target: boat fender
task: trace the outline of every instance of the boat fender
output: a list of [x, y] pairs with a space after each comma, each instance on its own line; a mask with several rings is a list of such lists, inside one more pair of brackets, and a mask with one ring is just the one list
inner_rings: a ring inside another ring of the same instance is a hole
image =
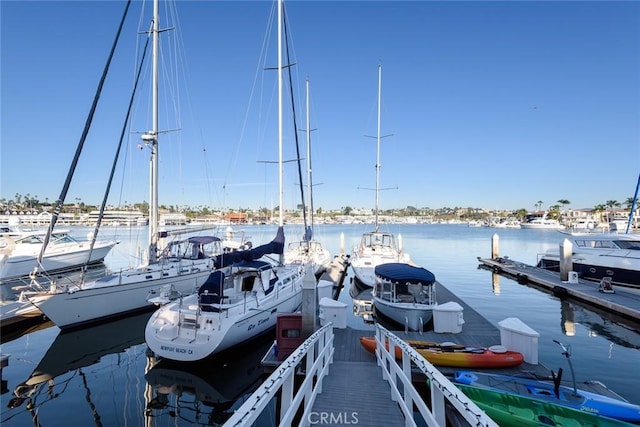
[[553, 287], [552, 291], [553, 295], [559, 298], [564, 298], [568, 296], [568, 291], [564, 286], [560, 286], [558, 285]]

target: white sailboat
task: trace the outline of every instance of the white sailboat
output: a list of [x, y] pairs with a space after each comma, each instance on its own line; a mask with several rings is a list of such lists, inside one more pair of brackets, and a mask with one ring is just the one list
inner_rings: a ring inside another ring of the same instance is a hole
[[320, 275], [332, 260], [331, 252], [323, 246], [319, 241], [314, 239], [315, 233], [314, 222], [313, 218], [314, 212], [312, 190], [311, 145], [311, 140], [310, 136], [311, 128], [309, 110], [309, 82], [307, 79], [306, 84], [306, 124], [307, 178], [307, 190], [310, 221], [310, 227], [306, 223], [306, 214], [305, 217], [305, 232], [302, 240], [289, 243], [285, 252], [285, 261], [288, 263], [305, 263], [311, 261], [316, 275]]
[[364, 233], [361, 238], [360, 244], [353, 249], [350, 264], [355, 275], [359, 282], [368, 287], [373, 287], [375, 283], [375, 266], [387, 263], [409, 263], [410, 259], [396, 243], [395, 237], [391, 232], [380, 231], [378, 221], [379, 189], [380, 151], [380, 139], [381, 79], [381, 65], [378, 66], [378, 99], [377, 150], [376, 175], [376, 184], [375, 227], [374, 231]]
[[107, 275], [97, 280], [70, 286], [53, 283], [47, 288], [36, 287], [22, 292], [21, 299], [27, 300], [39, 309], [60, 328], [76, 327], [96, 322], [108, 318], [116, 317], [151, 308], [148, 297], [156, 295], [163, 287], [170, 286], [179, 293], [191, 293], [204, 283], [216, 266], [212, 257], [222, 252], [219, 238], [211, 236], [192, 237], [185, 240], [174, 242], [159, 254], [158, 249], [160, 235], [159, 226], [158, 181], [158, 139], [160, 133], [158, 123], [158, 81], [159, 35], [161, 31], [159, 24], [159, 1], [155, 0], [153, 8], [152, 45], [152, 92], [153, 98], [152, 129], [141, 137], [150, 150], [150, 208], [148, 261], [138, 267]]
[[158, 357], [181, 361], [197, 361], [253, 339], [275, 327], [278, 314], [295, 312], [302, 305], [302, 287], [305, 274], [313, 274], [309, 263], [282, 263], [284, 249], [283, 204], [282, 115], [282, 0], [278, 0], [278, 93], [279, 195], [279, 222], [278, 235], [273, 243], [280, 244], [280, 260], [275, 264], [264, 259], [238, 262], [225, 269], [212, 273], [207, 282], [195, 293], [160, 307], [150, 318], [145, 329], [145, 339], [148, 346]]

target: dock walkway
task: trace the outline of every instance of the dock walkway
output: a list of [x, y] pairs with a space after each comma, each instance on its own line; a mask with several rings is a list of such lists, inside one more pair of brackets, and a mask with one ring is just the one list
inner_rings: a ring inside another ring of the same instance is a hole
[[571, 297], [616, 314], [624, 316], [635, 321], [640, 321], [640, 292], [620, 286], [613, 285], [614, 293], [599, 292], [597, 282], [582, 279], [578, 279], [576, 284], [562, 281], [559, 273], [532, 266], [503, 257], [491, 258], [483, 258], [479, 257], [478, 262], [498, 273], [502, 273], [513, 277], [520, 283], [530, 283], [538, 286], [550, 292], [559, 297]]
[[[374, 331], [349, 328], [334, 330], [334, 362], [330, 367], [329, 374], [323, 381], [323, 392], [317, 396], [313, 406], [313, 417], [323, 414], [346, 417], [357, 417], [362, 425], [404, 425], [404, 419], [397, 404], [391, 400], [390, 386], [382, 377], [381, 367], [377, 366], [375, 355], [368, 352], [361, 346], [359, 338], [363, 336], [373, 336]], [[498, 328], [440, 283], [436, 283], [439, 304], [451, 301], [458, 303], [463, 309], [464, 324], [461, 333], [437, 333], [431, 328], [421, 333], [389, 329], [401, 339], [439, 342], [451, 342], [476, 347], [489, 347], [500, 343], [500, 332]], [[511, 375], [533, 376], [539, 378], [551, 378], [551, 370], [541, 363], [535, 364], [525, 363], [516, 367], [500, 369], [491, 369], [492, 373]], [[584, 381], [578, 385], [582, 389], [616, 398], [621, 397], [599, 382]], [[417, 384], [424, 383], [424, 375], [418, 370], [412, 370], [412, 383]], [[461, 368], [438, 367], [439, 371], [450, 377]], [[337, 423], [331, 425], [347, 425], [354, 420], [347, 418], [344, 424]]]

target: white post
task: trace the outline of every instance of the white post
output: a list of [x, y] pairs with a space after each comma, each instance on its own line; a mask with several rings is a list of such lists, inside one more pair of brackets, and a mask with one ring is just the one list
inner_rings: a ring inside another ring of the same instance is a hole
[[572, 244], [569, 240], [565, 238], [561, 243], [559, 249], [559, 257], [560, 279], [563, 281], [568, 281], [569, 271], [573, 271], [572, 254]]
[[498, 234], [494, 234], [492, 237], [491, 244], [491, 259], [495, 259], [499, 257], [499, 238]]

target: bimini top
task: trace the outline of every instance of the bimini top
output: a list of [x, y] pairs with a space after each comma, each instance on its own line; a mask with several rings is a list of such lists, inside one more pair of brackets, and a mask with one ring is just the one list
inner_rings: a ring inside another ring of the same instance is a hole
[[221, 241], [221, 239], [217, 237], [213, 236], [192, 236], [187, 239], [188, 242], [198, 244], [208, 244], [217, 241]]
[[426, 269], [408, 264], [404, 263], [386, 263], [375, 266], [375, 275], [380, 278], [395, 283], [432, 284], [435, 282], [435, 277], [433, 273]]

